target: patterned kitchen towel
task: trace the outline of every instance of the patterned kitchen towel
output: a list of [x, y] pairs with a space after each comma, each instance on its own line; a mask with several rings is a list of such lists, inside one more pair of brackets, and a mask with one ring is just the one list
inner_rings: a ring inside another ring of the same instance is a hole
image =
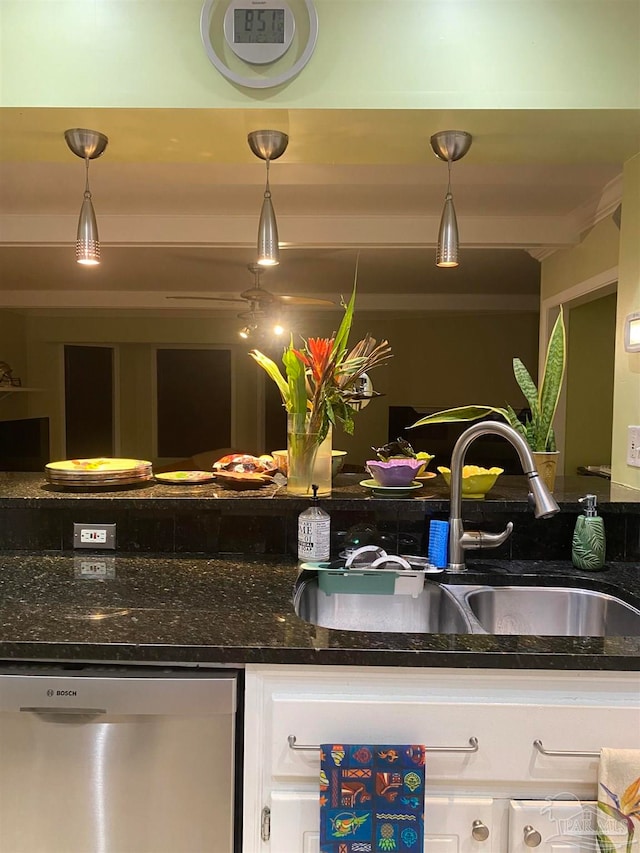
[[597, 835], [600, 853], [614, 853], [619, 850], [628, 853], [640, 853], [640, 750], [602, 748], [600, 757], [598, 782]]
[[422, 853], [424, 844], [425, 747], [421, 745], [379, 745], [321, 744], [320, 800], [320, 853], [415, 853]]

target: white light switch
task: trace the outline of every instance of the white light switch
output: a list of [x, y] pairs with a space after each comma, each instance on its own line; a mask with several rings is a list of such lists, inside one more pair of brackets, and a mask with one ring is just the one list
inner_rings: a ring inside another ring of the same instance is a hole
[[628, 430], [627, 459], [628, 466], [640, 467], [640, 426], [636, 425], [629, 425]]

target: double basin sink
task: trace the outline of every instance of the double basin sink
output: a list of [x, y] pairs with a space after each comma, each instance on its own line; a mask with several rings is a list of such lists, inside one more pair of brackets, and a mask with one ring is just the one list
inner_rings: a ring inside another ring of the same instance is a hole
[[428, 580], [417, 595], [380, 595], [361, 593], [326, 593], [319, 587], [317, 577], [301, 577], [296, 586], [294, 604], [298, 617], [322, 627], [346, 630], [380, 632], [557, 636], [640, 637], [640, 610], [612, 595], [603, 592], [565, 586], [556, 587], [525, 585], [498, 586], [458, 583], [438, 583]]

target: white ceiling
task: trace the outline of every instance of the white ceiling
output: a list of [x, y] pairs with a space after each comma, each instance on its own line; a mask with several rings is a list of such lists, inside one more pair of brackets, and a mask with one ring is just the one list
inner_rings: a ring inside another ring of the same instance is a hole
[[[613, 211], [619, 202], [622, 163], [640, 149], [640, 116], [629, 111], [553, 114], [500, 111], [493, 114], [439, 115], [418, 111], [299, 111], [279, 117], [292, 137], [287, 151], [271, 168], [272, 190], [283, 249], [281, 265], [264, 277], [263, 284], [275, 292], [337, 297], [350, 289], [358, 254], [359, 308], [388, 308], [536, 310], [539, 263], [531, 257], [578, 243], [582, 229]], [[183, 294], [234, 296], [253, 283], [246, 264], [251, 263], [264, 182], [264, 164], [253, 157], [246, 143], [246, 130], [268, 125], [264, 112], [253, 117], [249, 111], [147, 110], [0, 110], [3, 134], [0, 144], [0, 306], [15, 310], [102, 309], [184, 311], [196, 309], [238, 310], [236, 303], [177, 303], [166, 296]], [[92, 126], [107, 133], [111, 141], [103, 157], [91, 164], [90, 178], [102, 242], [103, 262], [99, 268], [79, 268], [73, 260], [73, 245], [84, 180], [84, 165], [67, 148], [62, 134], [68, 126]], [[471, 131], [475, 140], [467, 157], [452, 166], [452, 182], [463, 250], [460, 268], [451, 271], [434, 268], [434, 248], [448, 169], [429, 150], [428, 135], [449, 125]]]

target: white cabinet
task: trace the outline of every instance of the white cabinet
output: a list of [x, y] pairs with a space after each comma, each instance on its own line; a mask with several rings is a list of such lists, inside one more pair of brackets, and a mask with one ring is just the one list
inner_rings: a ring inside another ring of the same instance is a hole
[[[318, 781], [320, 743], [423, 743], [427, 746], [425, 832], [425, 853], [510, 853], [523, 850], [578, 851], [580, 839], [553, 836], [548, 814], [559, 820], [560, 801], [566, 801], [569, 810], [581, 801], [592, 801], [596, 793], [597, 758], [542, 756], [532, 744], [540, 739], [547, 749], [597, 753], [602, 746], [640, 748], [639, 676], [634, 673], [582, 673], [449, 669], [253, 666], [246, 671], [246, 695], [243, 853], [319, 853]], [[261, 838], [261, 811], [266, 808], [271, 812], [271, 834]], [[478, 751], [433, 751], [433, 747], [469, 748], [470, 738], [478, 738]], [[524, 837], [524, 826], [532, 826], [541, 835], [538, 848], [530, 846], [537, 836]], [[297, 745], [310, 746], [303, 750], [292, 749], [288, 739], [293, 734]]]
[[[425, 840], [424, 853], [504, 853], [506, 842], [501, 836], [502, 827], [499, 815], [501, 804], [489, 798], [441, 797], [428, 797], [426, 803]], [[319, 853], [319, 809], [317, 793], [283, 791], [273, 793], [271, 800], [271, 830], [269, 844], [272, 851], [279, 853]]]
[[598, 849], [596, 838], [596, 802], [564, 801], [551, 799], [539, 801], [510, 801], [509, 806], [508, 829], [508, 853], [529, 853], [533, 849], [539, 853], [595, 853]]

